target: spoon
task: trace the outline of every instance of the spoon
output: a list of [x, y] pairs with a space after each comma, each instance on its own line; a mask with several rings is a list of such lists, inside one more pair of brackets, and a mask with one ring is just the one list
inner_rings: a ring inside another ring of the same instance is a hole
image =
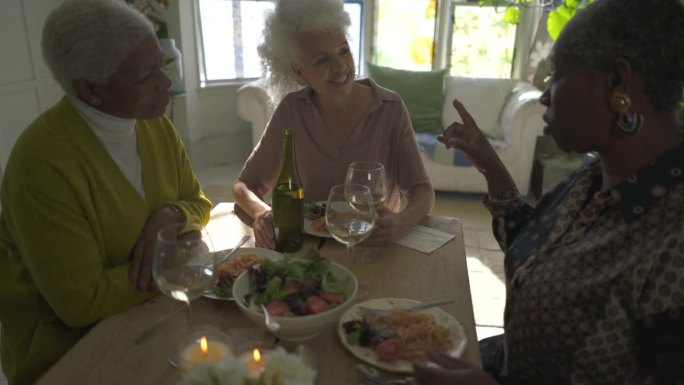
[[228, 260], [240, 247], [250, 239], [250, 235], [244, 235], [240, 240], [233, 248], [231, 251], [220, 259], [219, 264], [220, 265], [224, 262]]
[[268, 331], [273, 332], [273, 333], [277, 332], [280, 328], [280, 324], [273, 318], [272, 318], [264, 304], [261, 304], [260, 306], [265, 316], [265, 325]]

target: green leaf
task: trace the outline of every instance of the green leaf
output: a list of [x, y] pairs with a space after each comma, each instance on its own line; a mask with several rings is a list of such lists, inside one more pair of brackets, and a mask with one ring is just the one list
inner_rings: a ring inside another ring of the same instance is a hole
[[325, 276], [324, 280], [322, 282], [322, 291], [328, 293], [332, 293], [337, 294], [345, 298], [345, 288], [347, 280], [343, 280], [339, 279], [331, 273], [329, 271]]
[[520, 12], [518, 8], [516, 7], [508, 7], [504, 13], [503, 18], [505, 21], [511, 24], [517, 25], [519, 23], [520, 19]]
[[571, 18], [575, 15], [577, 11], [594, 2], [596, 0], [587, 0], [583, 2], [580, 0], [565, 0], [563, 4], [550, 11], [547, 23], [547, 29], [552, 39], [556, 40], [560, 33]]
[[273, 301], [278, 300], [282, 300], [284, 297], [280, 290], [282, 283], [281, 277], [275, 276], [268, 282], [266, 286], [264, 291], [257, 296], [256, 303], [259, 304], [268, 304]]
[[354, 329], [351, 333], [347, 334], [346, 339], [348, 344], [353, 346], [355, 345], [359, 345], [359, 341], [361, 336], [361, 330], [359, 329]]
[[566, 14], [560, 13], [552, 10], [549, 14], [547, 22], [547, 29], [550, 36], [553, 40], [556, 40], [560, 33], [567, 23], [569, 19]]

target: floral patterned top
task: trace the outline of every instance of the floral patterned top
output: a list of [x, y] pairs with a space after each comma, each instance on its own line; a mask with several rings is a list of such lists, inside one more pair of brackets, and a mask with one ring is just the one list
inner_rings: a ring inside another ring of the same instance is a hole
[[620, 184], [606, 191], [601, 191], [602, 174], [599, 160], [589, 164], [544, 197], [534, 209], [522, 202], [515, 192], [497, 199], [485, 198], [485, 204], [492, 213], [495, 235], [505, 253], [507, 299], [505, 314], [505, 362], [502, 375], [506, 384], [684, 384], [684, 176], [684, 147], [679, 147], [663, 155]]

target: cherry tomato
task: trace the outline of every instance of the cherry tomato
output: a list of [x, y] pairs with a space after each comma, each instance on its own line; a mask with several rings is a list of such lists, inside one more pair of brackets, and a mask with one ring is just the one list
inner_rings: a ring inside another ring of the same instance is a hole
[[320, 293], [320, 296], [326, 303], [331, 304], [341, 304], [342, 302], [342, 298], [340, 295], [332, 293]]
[[399, 359], [399, 354], [401, 350], [401, 342], [398, 338], [394, 337], [381, 341], [373, 347], [377, 354], [380, 361], [391, 362], [395, 361]]
[[317, 314], [328, 310], [328, 305], [325, 300], [318, 296], [309, 296], [306, 300], [306, 306], [308, 314]]
[[269, 313], [273, 316], [286, 316], [290, 313], [290, 309], [289, 307], [285, 302], [281, 301], [271, 301], [266, 307]]

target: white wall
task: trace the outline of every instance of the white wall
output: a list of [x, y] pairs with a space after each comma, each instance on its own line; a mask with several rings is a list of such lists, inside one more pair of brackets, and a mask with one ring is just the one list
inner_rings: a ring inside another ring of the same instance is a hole
[[[171, 8], [163, 13], [168, 22], [170, 33], [183, 53], [183, 61], [187, 95], [174, 100], [174, 122], [189, 151], [194, 167], [198, 170], [217, 165], [242, 163], [251, 152], [251, 137], [249, 125], [237, 116], [235, 104], [236, 92], [241, 83], [209, 89], [200, 90], [195, 31], [193, 0], [176, 0], [171, 2]], [[25, 127], [41, 113], [58, 101], [64, 93], [52, 79], [40, 53], [40, 43], [42, 26], [47, 15], [61, 0], [1, 0], [0, 8], [0, 167], [5, 168], [13, 144]]]
[[3, 0], [0, 4], [0, 143], [0, 166], [4, 169], [13, 144], [22, 131], [36, 116], [58, 100], [62, 95], [61, 89], [51, 78], [49, 71], [43, 62], [40, 50], [40, 37], [43, 23], [48, 13], [61, 0]]
[[222, 86], [200, 89], [198, 50], [196, 42], [196, 12], [195, 1], [189, 0], [172, 1], [165, 15], [168, 22], [170, 35], [176, 39], [177, 46], [182, 51], [186, 94], [181, 100], [180, 107], [174, 120], [186, 143], [191, 143], [191, 158], [196, 168], [201, 169], [217, 165], [242, 163], [252, 150], [250, 125], [238, 117], [236, 110], [236, 98], [237, 90], [244, 82]]

